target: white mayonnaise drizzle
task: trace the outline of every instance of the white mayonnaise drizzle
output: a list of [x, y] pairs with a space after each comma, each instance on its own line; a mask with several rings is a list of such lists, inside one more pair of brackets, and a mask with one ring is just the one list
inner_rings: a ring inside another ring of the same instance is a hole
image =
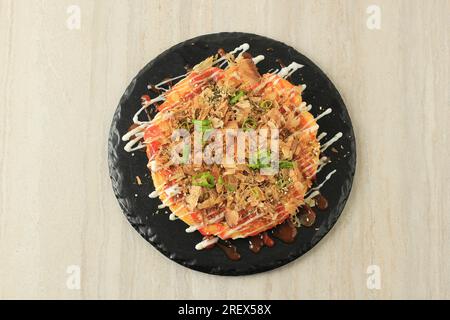
[[192, 212], [188, 212], [182, 215], [178, 216], [177, 217], [177, 213], [181, 210], [185, 208], [182, 206], [181, 206], [174, 211], [173, 212], [169, 217], [169, 220], [174, 221], [182, 218], [188, 215], [192, 214]]
[[154, 199], [159, 197], [161, 193], [155, 190], [154, 192], [153, 190], [153, 192], [149, 194], [149, 198], [150, 198]]
[[323, 138], [327, 136], [327, 133], [325, 132], [321, 132], [323, 133], [319, 134], [318, 138], [317, 136], [317, 141], [320, 142]]
[[225, 66], [228, 62], [228, 60], [227, 60], [230, 55], [233, 55], [238, 52], [241, 51], [239, 55], [235, 58], [238, 58], [242, 56], [245, 52], [249, 50], [250, 46], [248, 43], [245, 43], [240, 46], [236, 48], [232, 51], [220, 58], [216, 60], [213, 64], [214, 65], [218, 64], [220, 63], [219, 67], [221, 67]]
[[150, 123], [147, 121], [140, 121], [138, 118], [140, 114], [141, 113], [151, 105], [157, 102], [160, 102], [165, 100], [165, 97], [162, 95], [159, 96], [153, 99], [147, 104], [137, 111], [133, 117], [133, 122], [139, 125], [146, 124]]
[[319, 129], [319, 126], [317, 125], [315, 125], [308, 128], [303, 129], [305, 130], [299, 131], [302, 133], [309, 133], [315, 131]]
[[262, 217], [264, 215], [262, 214], [258, 214], [260, 215], [256, 215], [252, 218], [248, 220], [244, 223], [235, 228], [230, 229], [225, 235], [225, 238], [229, 236], [233, 233], [240, 230], [247, 225], [252, 222]]
[[[308, 180], [309, 179], [318, 174], [329, 162], [327, 157], [323, 157], [317, 162], [318, 166], [318, 167], [316, 171], [313, 175], [308, 176]], [[310, 168], [310, 167], [315, 164], [312, 164], [305, 168], [305, 170], [306, 170]]]
[[195, 246], [195, 249], [199, 251], [204, 249], [218, 242], [219, 239], [216, 237], [210, 239], [206, 239], [202, 241]]
[[310, 189], [305, 195], [308, 195], [315, 191], [317, 191], [324, 186], [327, 181], [331, 179], [331, 178], [337, 171], [338, 170], [334, 170], [328, 174], [325, 179], [321, 184], [316, 187]]
[[145, 129], [146, 125], [142, 125], [137, 127], [132, 130], [129, 131], [122, 137], [122, 141], [129, 141], [131, 137], [138, 133], [143, 131]]
[[[191, 233], [196, 231], [201, 228], [207, 226], [203, 223], [201, 224], [191, 226], [188, 228], [186, 230], [187, 233]], [[216, 217], [208, 222], [210, 224], [215, 223], [221, 220], [224, 216], [223, 212], [222, 214], [217, 215]]]
[[240, 57], [246, 52], [250, 49], [250, 45], [247, 43], [245, 43], [243, 44], [231, 52], [230, 53], [234, 55], [236, 52], [241, 51], [237, 57], [238, 58]]
[[279, 76], [283, 78], [286, 78], [290, 76], [299, 69], [303, 67], [304, 66], [295, 62], [293, 62], [288, 66], [286, 67], [281, 69], [278, 73]]
[[169, 207], [170, 203], [170, 202], [175, 196], [175, 195], [173, 196], [169, 196], [164, 200], [162, 200], [162, 204], [157, 207], [160, 209], [161, 209]]
[[343, 136], [342, 132], [339, 132], [331, 139], [327, 142], [321, 146], [321, 152], [323, 152], [328, 149], [331, 145], [337, 141]]
[[323, 157], [320, 162], [320, 164], [316, 172], [316, 174], [320, 172], [321, 172], [321, 171], [329, 162], [327, 157]]
[[254, 64], [256, 65], [257, 64], [265, 59], [265, 56], [263, 55], [258, 55], [258, 56], [252, 59]]
[[332, 112], [332, 110], [333, 109], [329, 108], [326, 110], [318, 116], [315, 119], [316, 123], [319, 120]]
[[320, 192], [316, 190], [309, 195], [309, 196], [304, 199], [305, 201], [306, 202], [312, 199], [320, 194]]
[[[133, 152], [142, 149], [146, 147], [147, 146], [143, 144], [139, 141], [144, 137], [144, 133], [142, 132], [143, 133], [138, 133], [134, 136], [136, 137], [130, 141], [125, 145], [124, 150], [127, 152]], [[137, 147], [136, 145], [137, 143]]]
[[198, 230], [201, 226], [199, 225], [196, 225], [188, 227], [185, 231], [187, 232], [185, 233], [192, 233]]
[[[123, 142], [130, 141], [124, 146], [125, 151], [130, 152], [132, 152], [140, 149], [145, 147], [146, 146], [138, 142], [144, 137], [144, 132], [142, 132], [146, 129], [147, 125], [148, 124], [143, 124], [126, 133], [122, 138]], [[130, 138], [135, 137], [132, 139]], [[138, 144], [137, 146], [135, 145]]]
[[[299, 132], [301, 133], [307, 131], [305, 132], [310, 132], [315, 130], [319, 128], [318, 124], [311, 127], [309, 126], [314, 122], [316, 122], [325, 116], [331, 113], [332, 111], [332, 109], [330, 108], [328, 109], [318, 116], [313, 120], [308, 121], [307, 123], [302, 126]], [[309, 109], [311, 109], [310, 107]]]
[[170, 188], [165, 189], [165, 193], [166, 193], [168, 197], [173, 197], [179, 194], [181, 191], [180, 187], [176, 184], [169, 187]]
[[165, 80], [161, 82], [154, 86], [156, 89], [161, 90], [168, 90], [168, 89], [161, 87], [164, 86], [166, 84], [171, 83], [173, 81], [183, 78], [184, 78], [189, 74], [185, 74], [178, 76], [168, 79]]
[[[321, 164], [326, 162], [328, 158], [326, 157], [321, 157], [323, 158], [319, 159], [319, 161], [313, 163], [308, 165], [308, 166], [303, 169], [304, 171], [305, 169], [305, 171], [309, 169], [313, 166], [317, 164], [320, 165], [321, 165]], [[303, 165], [303, 162], [302, 163]]]
[[303, 101], [298, 108], [298, 111], [301, 112], [307, 111], [307, 106], [306, 102]]
[[160, 168], [158, 166], [155, 160], [151, 160], [153, 161], [150, 161], [148, 167], [149, 165], [149, 168], [153, 173], [159, 171]]
[[[257, 92], [262, 89], [269, 83], [274, 80], [277, 76], [277, 72], [279, 71], [276, 71], [276, 72], [272, 74], [266, 79], [262, 81], [261, 82], [254, 90]], [[276, 81], [279, 79], [275, 80]]]

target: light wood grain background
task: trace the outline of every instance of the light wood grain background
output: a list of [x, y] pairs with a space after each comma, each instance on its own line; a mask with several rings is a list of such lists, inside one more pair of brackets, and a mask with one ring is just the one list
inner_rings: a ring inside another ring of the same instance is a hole
[[[388, 0], [330, 1], [224, 1], [0, 0], [0, 298], [138, 298], [242, 298], [299, 299], [312, 298], [368, 298], [450, 298], [450, 129], [449, 61], [450, 1]], [[141, 67], [163, 50], [181, 41], [198, 35], [221, 31], [246, 31], [271, 37], [290, 44], [314, 60], [332, 79], [347, 103], [357, 138], [358, 164], [353, 191], [342, 216], [335, 227], [317, 247], [295, 262], [269, 273], [237, 278], [215, 277], [186, 269], [163, 257], [137, 234], [122, 215], [112, 191], [107, 168], [106, 143], [112, 115], [125, 88]], [[372, 4], [380, 5], [382, 30], [368, 30], [366, 8]], [[81, 7], [81, 30], [71, 30], [66, 27], [67, 7], [72, 4]], [[381, 290], [368, 290], [366, 269], [371, 265], [379, 265], [381, 272]], [[66, 285], [69, 265], [79, 265], [81, 269], [81, 290], [69, 290]]]

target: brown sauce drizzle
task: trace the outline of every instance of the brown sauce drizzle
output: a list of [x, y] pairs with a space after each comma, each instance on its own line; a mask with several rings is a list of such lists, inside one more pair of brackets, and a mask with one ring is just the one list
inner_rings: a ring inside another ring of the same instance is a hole
[[259, 252], [264, 245], [263, 235], [261, 234], [260, 234], [250, 238], [249, 243], [249, 248], [252, 252], [257, 253]]
[[261, 248], [265, 246], [270, 248], [274, 246], [274, 242], [272, 238], [271, 239], [267, 232], [263, 232], [263, 233], [251, 237], [249, 241], [249, 248], [252, 252], [257, 253], [261, 250]]
[[[273, 229], [271, 233], [273, 237], [277, 238], [285, 243], [289, 244], [294, 242], [298, 232], [297, 228], [291, 220], [292, 219], [287, 219], [287, 220]], [[255, 254], [260, 252], [263, 247], [273, 247], [275, 243], [273, 239], [269, 236], [268, 232], [265, 232], [249, 238], [249, 249]], [[211, 249], [217, 246], [224, 252], [229, 259], [235, 261], [240, 260], [241, 256], [238, 252], [236, 247], [229, 241], [219, 241], [219, 242], [208, 247], [207, 249]], [[316, 220], [316, 213], [307, 205], [303, 205], [298, 212], [301, 225], [307, 227], [313, 226]], [[326, 198], [320, 195], [315, 197], [317, 208], [320, 210], [324, 210], [328, 208], [328, 202]]]
[[316, 218], [316, 214], [309, 206], [305, 205], [301, 207], [299, 213], [300, 224], [306, 227], [310, 227], [314, 225]]
[[286, 66], [282, 60], [278, 58], [277, 60], [276, 58], [276, 63], [278, 63], [279, 64], [281, 68], [285, 68]]
[[323, 195], [319, 195], [315, 197], [316, 205], [319, 210], [326, 210], [328, 207], [328, 201]]
[[241, 257], [237, 250], [236, 246], [232, 245], [231, 242], [227, 241], [220, 241], [222, 242], [218, 242], [217, 245], [225, 254], [230, 260], [235, 261], [240, 260]]
[[[287, 219], [286, 221], [276, 227], [272, 231], [271, 235], [285, 243], [289, 244], [294, 242], [298, 233], [298, 229], [290, 219]], [[249, 248], [254, 254], [259, 253], [264, 246], [269, 247], [274, 247], [274, 241], [267, 232], [263, 232], [263, 233], [250, 237], [249, 242]], [[305, 205], [299, 209], [299, 217], [301, 225], [307, 227], [313, 226], [316, 220], [316, 214], [309, 206]], [[227, 256], [230, 260], [237, 261], [241, 257], [237, 250], [236, 246], [232, 245], [230, 241], [223, 241], [216, 244]], [[328, 201], [322, 196], [320, 200], [320, 206], [318, 203], [318, 209], [324, 210], [328, 205]]]
[[267, 232], [264, 232], [263, 235], [263, 239], [264, 245], [270, 248], [274, 246], [275, 243], [274, 242], [272, 238], [271, 239]]
[[222, 48], [218, 49], [218, 54], [221, 58], [222, 57], [226, 55], [226, 51]]
[[[297, 228], [291, 220], [292, 219], [287, 219], [286, 221], [274, 228], [271, 232], [272, 236], [288, 244], [293, 243], [294, 242], [298, 232]], [[249, 249], [255, 254], [260, 252], [263, 247], [273, 247], [275, 243], [273, 239], [269, 236], [268, 232], [264, 232], [249, 238]], [[241, 256], [238, 252], [236, 247], [229, 241], [220, 241], [215, 244], [210, 245], [205, 249], [211, 249], [217, 246], [221, 249], [230, 260], [235, 261], [240, 260]], [[315, 224], [316, 218], [316, 213], [307, 204], [300, 207], [298, 215], [301, 225], [307, 227], [311, 227]], [[328, 201], [323, 195], [319, 195], [313, 199], [315, 199], [317, 208], [320, 210], [324, 210], [328, 208]]]
[[285, 222], [276, 227], [274, 231], [273, 232], [273, 236], [277, 238], [286, 243], [290, 243], [294, 242], [295, 239], [297, 234], [297, 229], [290, 219], [287, 219]]

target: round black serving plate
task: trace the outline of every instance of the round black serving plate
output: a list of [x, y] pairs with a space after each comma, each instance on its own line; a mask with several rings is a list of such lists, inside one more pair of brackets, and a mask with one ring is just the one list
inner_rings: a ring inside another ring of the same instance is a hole
[[[277, 268], [290, 262], [307, 252], [327, 234], [340, 216], [350, 192], [356, 165], [356, 155], [355, 140], [350, 118], [343, 101], [335, 87], [323, 72], [310, 60], [291, 47], [269, 38], [247, 33], [219, 33], [201, 36], [181, 43], [165, 51], [143, 68], [126, 90], [113, 117], [108, 144], [109, 168], [114, 192], [125, 215], [134, 228], [149, 242], [163, 254], [178, 263], [192, 269], [211, 274], [232, 276], [253, 274]], [[230, 51], [244, 43], [250, 44], [249, 52], [254, 56], [262, 54], [266, 59], [258, 64], [261, 74], [280, 67], [278, 58], [286, 65], [294, 61], [303, 64], [303, 68], [296, 72], [290, 79], [294, 84], [306, 84], [307, 88], [303, 95], [304, 100], [312, 105], [312, 113], [316, 116], [328, 107], [334, 109], [331, 114], [319, 120], [320, 132], [328, 132], [325, 142], [339, 132], [343, 132], [343, 137], [324, 153], [333, 160], [318, 175], [317, 182], [320, 183], [330, 171], [336, 168], [337, 172], [320, 191], [329, 200], [329, 208], [324, 211], [317, 211], [317, 219], [313, 228], [301, 227], [294, 243], [288, 245], [276, 239], [274, 248], [264, 248], [256, 255], [248, 249], [248, 240], [242, 239], [233, 241], [241, 255], [240, 261], [230, 261], [219, 248], [200, 251], [196, 251], [194, 246], [203, 239], [198, 232], [189, 234], [184, 231], [188, 227], [181, 221], [170, 221], [168, 209], [158, 210], [159, 201], [148, 196], [154, 189], [147, 167], [147, 158], [145, 152], [137, 151], [131, 154], [124, 151], [124, 143], [121, 139], [132, 124], [132, 116], [140, 107], [140, 97], [145, 94], [150, 95], [147, 85], [158, 83], [164, 79], [184, 74], [186, 66], [191, 67], [211, 55], [216, 54], [219, 48]], [[142, 179], [142, 186], [136, 183], [137, 175]]]

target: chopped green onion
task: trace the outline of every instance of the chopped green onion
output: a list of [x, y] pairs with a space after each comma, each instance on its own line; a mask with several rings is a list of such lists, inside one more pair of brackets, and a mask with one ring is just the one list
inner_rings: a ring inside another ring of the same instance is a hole
[[250, 117], [245, 120], [242, 126], [244, 132], [251, 130], [252, 130], [256, 129], [257, 125], [256, 121], [255, 119]]
[[294, 168], [294, 163], [291, 161], [280, 161], [279, 166], [282, 169], [290, 169]]
[[260, 164], [260, 168], [265, 168], [270, 167], [271, 154], [270, 151], [266, 151], [263, 153], [259, 154], [259, 156], [258, 160]]
[[258, 152], [256, 164], [249, 164], [249, 168], [257, 170], [256, 169], [266, 168], [270, 167], [270, 161], [271, 155], [269, 151], [265, 151], [261, 152]]
[[259, 105], [261, 109], [267, 110], [271, 109], [273, 105], [273, 102], [270, 100], [264, 100], [262, 101], [261, 101]]
[[236, 92], [234, 96], [230, 99], [229, 103], [231, 104], [229, 105], [235, 105], [245, 94], [246, 93], [242, 90], [240, 90]]
[[249, 168], [256, 170], [260, 168], [258, 163], [254, 164], [249, 164]]
[[201, 131], [201, 132], [205, 132], [207, 130], [212, 128], [212, 124], [211, 120], [192, 120], [193, 125], [194, 123], [195, 128]]
[[203, 172], [205, 173], [201, 173], [194, 176], [193, 177], [192, 185], [197, 186], [206, 187], [210, 189], [214, 188], [216, 183], [215, 180], [214, 176], [209, 172]]
[[212, 132], [212, 121], [207, 119], [205, 120], [192, 120], [192, 122], [194, 125], [195, 130], [199, 131], [203, 133], [202, 138], [202, 144], [205, 145], [210, 136]]
[[225, 182], [224, 181], [221, 175], [218, 179], [218, 184], [221, 185]]

